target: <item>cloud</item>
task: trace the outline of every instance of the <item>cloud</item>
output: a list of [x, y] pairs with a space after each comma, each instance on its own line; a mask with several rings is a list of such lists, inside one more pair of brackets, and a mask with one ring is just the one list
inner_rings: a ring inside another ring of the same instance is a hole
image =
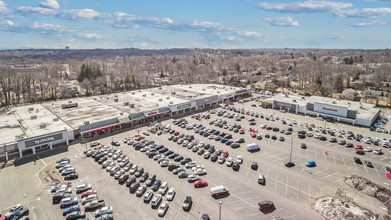
[[390, 13], [391, 13], [391, 8], [362, 8], [364, 9], [359, 9], [341, 10], [333, 13], [333, 15], [340, 17], [374, 17], [385, 16]]
[[291, 27], [295, 27], [299, 26], [299, 22], [294, 20], [291, 16], [284, 16], [282, 17], [270, 17], [264, 18], [264, 21], [272, 25], [273, 26], [278, 26]]
[[256, 6], [264, 10], [269, 11], [286, 12], [291, 13], [305, 13], [326, 12], [331, 12], [340, 10], [346, 8], [352, 7], [354, 5], [353, 4], [346, 2], [339, 2], [321, 1], [317, 1], [310, 0], [302, 2], [282, 3], [260, 3], [256, 4]]
[[242, 36], [249, 37], [256, 37], [258, 38], [263, 36], [263, 35], [262, 33], [254, 32], [246, 31], [248, 32], [244, 31], [246, 32], [238, 32], [237, 34]]
[[59, 9], [60, 7], [60, 6], [56, 0], [47, 0], [44, 2], [40, 2], [40, 7], [48, 8], [53, 9]]
[[70, 20], [85, 19], [91, 19], [100, 17], [102, 14], [91, 9], [56, 9], [49, 8], [31, 7], [17, 7], [15, 11], [25, 16], [44, 15], [52, 15], [57, 17], [66, 19]]
[[98, 40], [103, 38], [103, 36], [95, 33], [87, 33], [83, 34], [79, 34], [77, 35], [81, 38], [88, 39], [96, 39]]
[[2, 1], [0, 1], [0, 16], [3, 15], [7, 14], [11, 11], [6, 7], [6, 5], [7, 4]]
[[389, 25], [389, 23], [387, 22], [375, 20], [371, 20], [373, 21], [359, 23], [351, 24], [349, 24], [349, 26], [356, 27], [376, 27]]
[[14, 25], [14, 24], [15, 23], [10, 20], [0, 20], [0, 29], [7, 28], [8, 28]]
[[387, 4], [391, 4], [391, 0], [369, 0], [367, 1], [378, 2]]

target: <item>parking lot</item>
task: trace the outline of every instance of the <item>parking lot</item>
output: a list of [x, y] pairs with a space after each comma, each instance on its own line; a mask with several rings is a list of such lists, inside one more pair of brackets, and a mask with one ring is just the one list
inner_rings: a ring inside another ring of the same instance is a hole
[[[205, 212], [213, 219], [218, 219], [220, 200], [222, 219], [271, 219], [278, 217], [285, 219], [321, 219], [320, 215], [311, 208], [316, 199], [325, 195], [334, 195], [338, 188], [347, 188], [342, 178], [354, 173], [363, 176], [385, 187], [389, 187], [389, 180], [386, 175], [385, 166], [390, 166], [391, 160], [389, 148], [382, 148], [384, 154], [376, 155], [371, 152], [361, 155], [355, 154], [354, 149], [310, 137], [303, 139], [297, 138], [297, 131], [306, 129], [293, 124], [293, 133], [289, 135], [259, 128], [261, 124], [287, 129], [288, 125], [283, 125], [280, 120], [268, 121], [263, 118], [257, 118], [247, 115], [240, 121], [210, 113], [210, 120], [203, 119], [199, 121], [189, 116], [185, 117], [189, 124], [195, 123], [232, 134], [232, 141], [243, 137], [246, 141], [238, 148], [234, 149], [218, 141], [211, 140], [190, 130], [173, 125], [174, 119], [163, 121], [162, 125], [171, 124], [171, 128], [182, 134], [194, 135], [194, 142], [205, 142], [215, 146], [216, 150], [226, 150], [234, 160], [239, 154], [244, 157], [239, 171], [235, 171], [230, 167], [210, 160], [168, 139], [170, 134], [165, 133], [161, 135], [151, 134], [145, 137], [185, 157], [189, 157], [198, 164], [202, 164], [208, 174], [200, 177], [208, 182], [208, 187], [196, 188], [185, 179], [180, 179], [166, 168], [162, 168], [157, 162], [133, 147], [122, 142], [126, 137], [134, 137], [147, 129], [134, 130], [98, 140], [102, 145], [109, 145], [113, 148], [122, 150], [132, 163], [141, 166], [151, 175], [155, 174], [159, 180], [168, 182], [169, 187], [175, 187], [176, 195], [173, 201], [169, 203], [169, 208], [163, 219], [199, 219]], [[0, 195], [10, 195], [21, 187], [24, 191], [11, 196], [19, 201], [4, 201], [0, 203], [2, 209], [22, 202], [30, 208], [30, 216], [35, 216], [39, 219], [63, 219], [59, 207], [51, 204], [52, 194], [46, 189], [42, 189], [34, 175], [44, 166], [51, 166], [57, 158], [70, 157], [72, 167], [76, 168], [80, 178], [71, 182], [73, 186], [89, 183], [97, 190], [100, 198], [104, 198], [106, 205], [114, 207], [114, 219], [159, 219], [156, 209], [152, 209], [150, 203], [144, 203], [143, 198], [131, 193], [125, 185], [121, 185], [93, 159], [84, 156], [83, 151], [91, 148], [87, 145], [76, 144], [69, 147], [69, 151], [37, 161], [37, 165], [26, 164], [21, 167], [10, 167], [1, 171], [0, 183], [7, 186], [0, 190]], [[313, 123], [317, 126], [327, 126], [333, 128], [344, 129], [367, 136], [378, 136], [378, 133], [372, 132], [365, 128], [360, 128], [344, 124], [326, 123], [307, 116], [279, 112], [274, 110], [251, 106], [254, 102], [235, 105], [242, 108], [303, 122]], [[214, 118], [226, 120], [228, 125], [235, 123], [241, 125], [246, 133], [240, 134], [207, 123]], [[227, 198], [216, 199], [211, 197], [209, 188], [220, 185], [228, 186], [230, 194]], [[274, 201], [276, 209], [267, 215], [258, 210], [257, 203], [264, 200]], [[376, 213], [387, 213], [381, 203], [375, 200], [365, 207]], [[189, 212], [182, 210], [182, 203], [186, 195], [192, 196], [193, 206]], [[357, 156], [372, 162], [373, 168], [357, 164], [352, 159]], [[257, 143], [262, 150], [250, 154], [246, 149], [246, 144]], [[251, 138], [249, 130], [251, 126], [258, 130], [257, 135], [262, 135], [262, 140]], [[292, 147], [292, 160], [296, 166], [289, 168], [283, 164], [290, 159], [291, 145]], [[264, 136], [267, 134], [285, 137], [285, 141], [273, 140]], [[259, 172], [265, 176], [266, 184], [261, 186], [257, 182]], [[5, 175], [10, 176], [11, 183], [19, 181], [13, 188], [3, 180]], [[311, 159], [316, 162], [316, 167], [308, 167], [304, 164]], [[356, 145], [371, 146], [354, 140], [346, 140]], [[250, 168], [252, 162], [257, 162], [259, 167], [256, 171]], [[250, 125], [246, 118], [254, 118], [256, 125]], [[122, 143], [117, 147], [110, 144], [113, 140]], [[11, 172], [26, 172], [26, 175], [17, 176]], [[307, 145], [307, 150], [300, 147], [303, 142]], [[87, 217], [93, 218], [93, 212], [88, 212]], [[384, 137], [390, 134], [379, 134]], [[45, 212], [41, 210], [54, 210]]]

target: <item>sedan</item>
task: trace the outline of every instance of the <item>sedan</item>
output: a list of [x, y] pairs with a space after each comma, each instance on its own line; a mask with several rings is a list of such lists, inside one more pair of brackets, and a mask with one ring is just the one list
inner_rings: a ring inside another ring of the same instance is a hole
[[208, 185], [208, 184], [206, 180], [198, 180], [193, 183], [193, 184], [195, 188], [204, 187]]
[[373, 164], [369, 161], [365, 160], [365, 164], [369, 167], [373, 168]]
[[167, 201], [165, 201], [159, 206], [158, 211], [158, 215], [159, 217], [163, 217], [166, 213], [169, 207], [169, 206]]
[[316, 165], [315, 161], [311, 160], [312, 161], [308, 161], [306, 164], [307, 167], [312, 167], [316, 166]]
[[194, 182], [198, 180], [199, 178], [199, 176], [195, 175], [189, 175], [187, 178], [188, 182], [191, 183], [189, 182]]

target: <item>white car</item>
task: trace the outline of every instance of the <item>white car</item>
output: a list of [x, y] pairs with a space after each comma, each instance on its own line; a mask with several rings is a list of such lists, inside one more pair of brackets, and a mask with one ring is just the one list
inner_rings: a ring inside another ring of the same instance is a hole
[[168, 188], [168, 183], [167, 182], [163, 182], [160, 187], [158, 191], [159, 194], [164, 195], [165, 195], [169, 187]]
[[236, 162], [240, 164], [244, 163], [243, 162], [243, 157], [240, 155], [238, 155], [236, 159]]
[[372, 150], [372, 148], [370, 147], [365, 147], [363, 150], [366, 152], [371, 152]]
[[381, 144], [382, 147], [388, 147], [389, 146], [389, 142], [385, 141], [382, 141]]
[[207, 173], [205, 169], [196, 169], [198, 170], [194, 171], [194, 174], [197, 175], [206, 175]]
[[231, 157], [229, 157], [226, 163], [226, 166], [231, 167], [233, 163], [233, 158]]
[[188, 182], [193, 182], [199, 179], [199, 176], [195, 175], [189, 175], [187, 178]]
[[266, 124], [262, 124], [260, 127], [260, 128], [265, 129], [266, 128]]
[[97, 217], [101, 216], [105, 214], [112, 214], [113, 212], [113, 208], [109, 206], [105, 206], [107, 207], [104, 207], [100, 209], [95, 212], [95, 217]]
[[162, 199], [162, 195], [161, 194], [157, 194], [152, 198], [151, 202], [151, 206], [152, 208], [157, 207], [160, 203]]
[[376, 148], [373, 152], [373, 153], [378, 155], [382, 154], [382, 149], [378, 148]]
[[163, 217], [166, 213], [169, 207], [168, 202], [166, 201], [164, 201], [160, 206], [158, 209], [158, 215], [159, 217]]
[[175, 188], [170, 188], [168, 192], [167, 193], [167, 197], [166, 195], [167, 201], [173, 201], [174, 198], [176, 194]]

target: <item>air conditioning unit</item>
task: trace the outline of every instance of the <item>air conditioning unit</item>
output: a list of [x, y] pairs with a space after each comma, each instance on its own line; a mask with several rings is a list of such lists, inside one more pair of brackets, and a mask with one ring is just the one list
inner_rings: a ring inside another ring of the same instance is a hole
[[42, 123], [38, 126], [41, 128], [46, 128], [46, 123]]
[[143, 94], [143, 97], [146, 97], [146, 94]]
[[28, 111], [33, 111], [34, 109], [34, 107], [30, 107], [29, 106]]
[[129, 105], [129, 102], [124, 102], [124, 105], [127, 106]]
[[192, 88], [192, 86], [189, 86], [189, 88]]
[[167, 100], [171, 99], [169, 98], [171, 97], [166, 97]]
[[31, 119], [37, 119], [37, 115], [33, 115], [32, 114]]
[[334, 104], [336, 104], [336, 101], [334, 100], [331, 102]]
[[36, 109], [37, 114], [39, 111], [39, 109]]
[[207, 89], [204, 88], [201, 90], [205, 91]]
[[123, 113], [123, 112], [121, 112], [120, 114], [122, 117]]
[[157, 88], [160, 90], [163, 88], [161, 87]]
[[152, 97], [154, 94], [155, 93], [151, 93]]
[[134, 108], [135, 107], [134, 104], [129, 104], [130, 109], [131, 108]]
[[95, 100], [97, 100], [97, 98], [92, 98]]
[[88, 121], [84, 121], [84, 125], [89, 125], [91, 123]]
[[69, 99], [68, 103], [72, 103], [71, 99], [70, 101]]
[[188, 98], [192, 98], [192, 95], [189, 95]]
[[159, 99], [159, 101], [162, 101], [162, 99]]
[[130, 93], [133, 95], [136, 93], [134, 92]]
[[298, 101], [295, 100], [291, 100], [295, 103]]
[[171, 92], [171, 94], [175, 95], [177, 93], [175, 92]]
[[187, 92], [187, 90], [183, 90], [183, 92]]
[[53, 122], [58, 121], [59, 121], [59, 118], [53, 118]]
[[114, 102], [118, 102], [119, 101], [117, 97], [116, 99], [115, 97]]
[[173, 101], [168, 102], [171, 104], [173, 104]]
[[118, 98], [118, 95], [114, 95], [115, 98]]

